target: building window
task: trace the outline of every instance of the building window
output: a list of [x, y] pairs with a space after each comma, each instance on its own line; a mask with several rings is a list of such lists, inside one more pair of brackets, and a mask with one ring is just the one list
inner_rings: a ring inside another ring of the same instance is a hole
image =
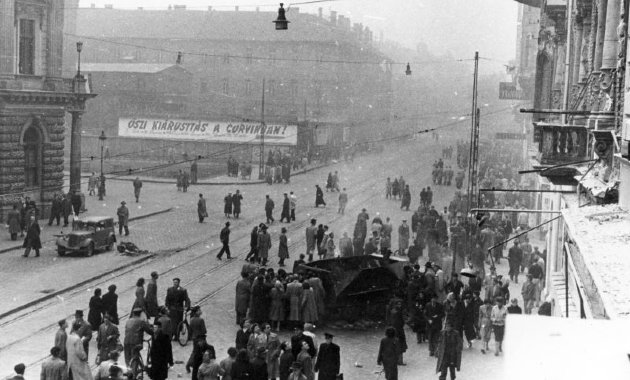
[[251, 80], [247, 79], [246, 81], [245, 79], [245, 94], [246, 96], [250, 96], [252, 92]]
[[31, 126], [26, 131], [23, 138], [24, 144], [25, 161], [24, 165], [25, 173], [25, 187], [30, 188], [40, 186], [41, 182], [42, 156], [41, 152], [42, 150], [42, 141], [41, 134], [35, 126]]
[[228, 53], [226, 53], [225, 55], [224, 53], [223, 59], [223, 63], [225, 64], [229, 64], [230, 62], [230, 57]]
[[200, 84], [200, 93], [202, 93], [202, 94], [207, 92], [208, 91], [207, 86], [207, 82], [203, 81]]
[[19, 70], [19, 74], [34, 74], [35, 60], [35, 20], [19, 19], [19, 61], [18, 66]]
[[226, 77], [224, 80], [223, 78], [223, 83], [222, 90], [223, 94], [228, 95], [229, 93], [229, 81]]
[[253, 62], [252, 50], [251, 48], [247, 48], [246, 51], [246, 63], [248, 64], [252, 64]]

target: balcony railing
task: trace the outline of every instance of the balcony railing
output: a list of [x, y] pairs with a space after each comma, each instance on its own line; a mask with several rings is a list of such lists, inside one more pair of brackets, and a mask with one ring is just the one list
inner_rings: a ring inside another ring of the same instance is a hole
[[538, 158], [541, 164], [558, 164], [578, 161], [587, 155], [588, 131], [585, 126], [571, 126], [555, 124], [538, 123], [535, 127], [540, 134], [541, 138], [539, 145], [539, 153]]

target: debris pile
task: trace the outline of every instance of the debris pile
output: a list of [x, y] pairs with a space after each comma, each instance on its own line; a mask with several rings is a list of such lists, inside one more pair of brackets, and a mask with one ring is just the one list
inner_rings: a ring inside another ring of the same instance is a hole
[[131, 256], [136, 256], [148, 254], [150, 252], [147, 250], [142, 250], [133, 243], [131, 242], [121, 242], [121, 243], [117, 245], [117, 248], [118, 252], [124, 255]]

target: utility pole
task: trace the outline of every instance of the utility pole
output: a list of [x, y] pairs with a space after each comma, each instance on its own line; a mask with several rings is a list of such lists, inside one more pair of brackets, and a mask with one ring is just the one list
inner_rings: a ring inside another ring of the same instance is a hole
[[265, 173], [264, 167], [265, 165], [265, 159], [264, 152], [265, 154], [264, 148], [265, 149], [264, 143], [266, 128], [264, 119], [265, 111], [265, 80], [263, 77], [262, 88], [262, 93], [261, 116], [261, 127], [260, 131], [261, 137], [260, 150], [259, 173], [259, 179], [264, 179]]
[[[479, 54], [475, 51], [474, 66], [473, 91], [472, 97], [471, 128], [471, 133], [469, 153], [467, 199], [467, 217], [470, 218], [471, 210], [478, 207], [479, 200], [478, 193], [478, 160], [479, 138], [479, 125], [480, 111], [478, 107], [478, 72]], [[472, 240], [471, 231], [466, 231], [466, 247], [469, 255], [472, 251]], [[453, 271], [455, 271], [456, 265], [456, 253], [453, 251]]]

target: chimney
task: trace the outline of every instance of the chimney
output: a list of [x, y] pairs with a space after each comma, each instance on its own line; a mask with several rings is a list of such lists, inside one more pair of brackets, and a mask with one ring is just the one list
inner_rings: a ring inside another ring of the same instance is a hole
[[336, 26], [337, 24], [337, 12], [335, 11], [330, 11], [330, 21], [333, 26]]
[[238, 12], [239, 10], [239, 6], [237, 6], [239, 5], [235, 6], [235, 11]]
[[113, 9], [113, 4], [105, 4], [104, 7], [106, 9]]
[[319, 18], [323, 18], [323, 9], [324, 8], [320, 7], [318, 9], [318, 14]]

